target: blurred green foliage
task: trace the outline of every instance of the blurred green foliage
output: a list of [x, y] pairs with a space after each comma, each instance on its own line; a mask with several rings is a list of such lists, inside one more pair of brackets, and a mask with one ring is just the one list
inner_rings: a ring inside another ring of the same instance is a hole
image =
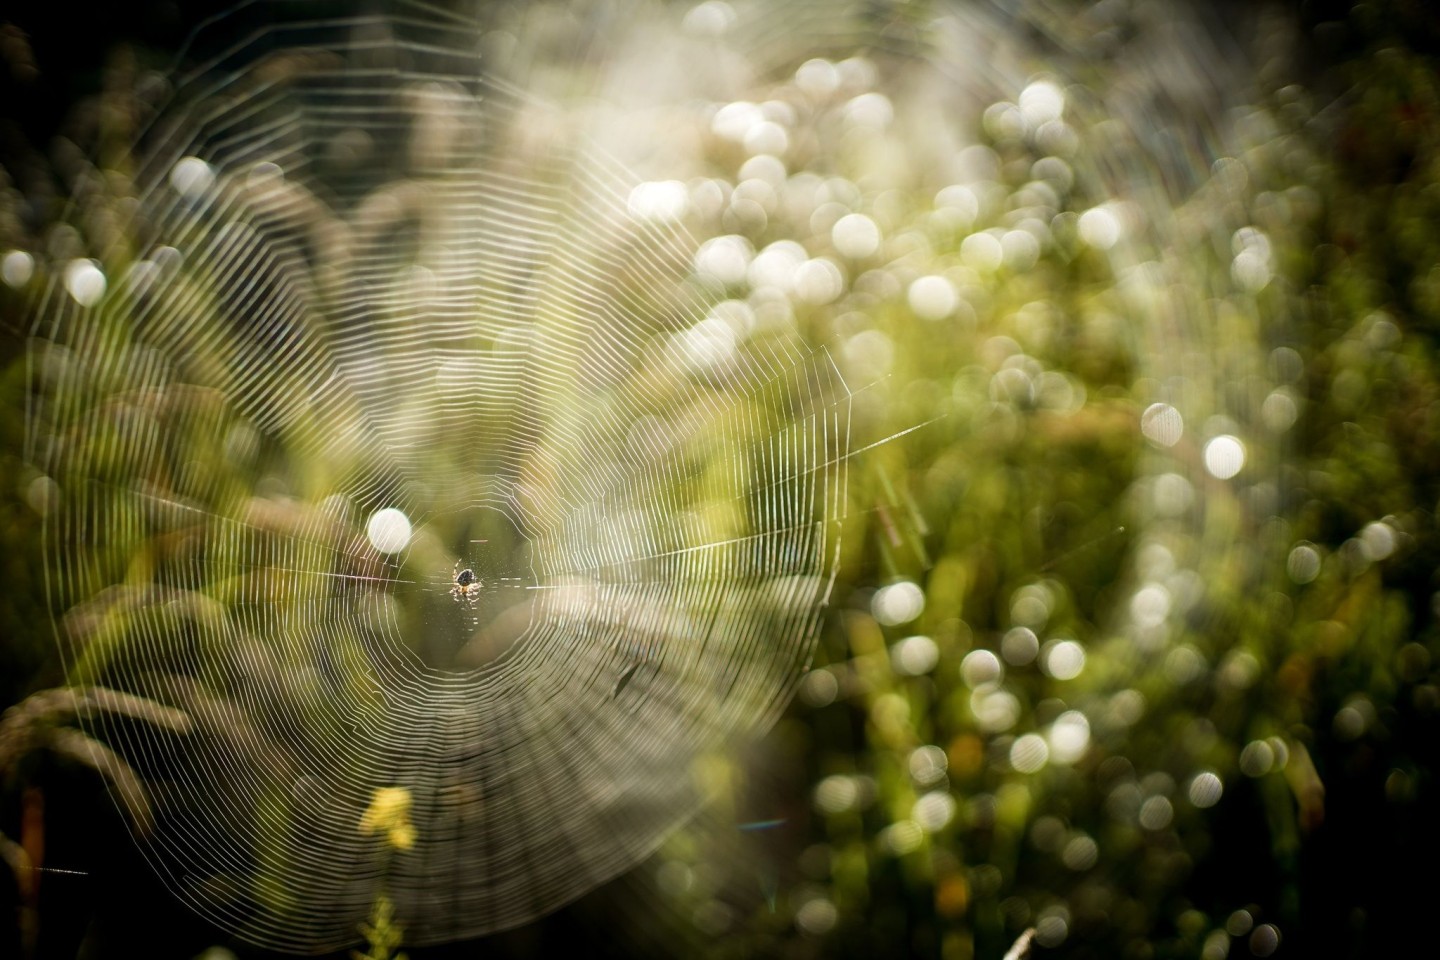
[[[1239, 150], [1201, 168], [1193, 193], [1115, 209], [1136, 235], [1115, 251], [1086, 238], [1081, 216], [1112, 202], [1113, 168], [1146, 155], [1105, 117], [1106, 60], [1093, 63], [1093, 90], [1066, 89], [1075, 145], [1058, 168], [1040, 138], [1010, 132], [1000, 111], [972, 131], [995, 165], [995, 192], [977, 198], [973, 223], [931, 202], [945, 182], [895, 153], [911, 130], [874, 138], [837, 118], [811, 117], [812, 200], [830, 177], [864, 185], [877, 167], [906, 169], [908, 187], [842, 198], [898, 238], [887, 263], [851, 257], [847, 305], [799, 304], [795, 323], [865, 388], [855, 396], [856, 437], [873, 447], [853, 463], [838, 596], [812, 672], [777, 730], [740, 763], [721, 759], [696, 774], [721, 795], [714, 810], [677, 834], [625, 885], [596, 897], [645, 896], [664, 906], [665, 922], [635, 919], [615, 949], [730, 955], [998, 957], [1026, 928], [1036, 928], [1038, 956], [1218, 957], [1279, 954], [1370, 957], [1432, 936], [1424, 924], [1427, 891], [1402, 881], [1398, 867], [1440, 854], [1433, 776], [1440, 711], [1435, 582], [1440, 465], [1440, 231], [1440, 96], [1433, 50], [1415, 48], [1370, 3], [1340, 22], [1309, 22], [1318, 39], [1344, 32], [1343, 62], [1266, 88], [1224, 118]], [[6, 702], [60, 681], [40, 592], [39, 507], [47, 495], [25, 464], [25, 306], [2, 289], [5, 591], [0, 596]], [[757, 248], [797, 235], [824, 246], [813, 203], [753, 225], [702, 211], [689, 226], [701, 237], [743, 231]], [[1031, 207], [1052, 209], [1037, 253], [992, 261], [964, 243], [978, 231], [1015, 232]], [[942, 274], [961, 304], [934, 321], [918, 317], [913, 281]], [[734, 179], [744, 156], [724, 138], [701, 138], [705, 176]], [[0, 207], [5, 247], [40, 248], [18, 209], [24, 199], [12, 186]], [[1233, 478], [1208, 463], [1213, 437], [1241, 437], [1246, 464]], [[564, 935], [616, 921], [590, 902], [550, 923]], [[899, 116], [906, 116], [905, 62], [874, 51]], [[78, 145], [104, 158], [129, 132], [100, 126]], [[1179, 438], [1145, 427], [1156, 403], [1184, 415]], [[755, 96], [807, 108], [787, 75]], [[167, 437], [189, 453], [216, 443], [214, 435]], [[901, 616], [908, 597], [903, 584], [919, 586], [924, 608]], [[522, 953], [536, 942], [516, 934], [493, 947]], [[121, 568], [138, 548], [116, 544]], [[1078, 644], [1084, 670], [1065, 665]]]

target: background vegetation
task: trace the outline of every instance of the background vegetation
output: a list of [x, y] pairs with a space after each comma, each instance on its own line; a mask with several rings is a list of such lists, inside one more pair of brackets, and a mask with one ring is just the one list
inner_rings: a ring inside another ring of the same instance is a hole
[[[1440, 499], [1440, 232], [1440, 91], [1433, 14], [1397, 3], [1241, 6], [1203, 20], [1234, 59], [1224, 108], [1194, 144], [1153, 138], [1119, 107], [1132, 76], [1125, 44], [1154, 26], [1149, 4], [1039, 4], [1073, 142], [1029, 119], [1020, 89], [973, 111], [973, 133], [995, 195], [947, 196], [926, 162], [924, 60], [903, 44], [910, 6], [871, 5], [879, 43], [865, 52], [898, 119], [870, 130], [842, 110], [810, 117], [790, 167], [860, 184], [854, 197], [782, 196], [757, 226], [738, 203], [692, 212], [697, 237], [745, 233], [757, 249], [789, 236], [840, 244], [818, 211], [831, 200], [871, 218], [891, 244], [874, 261], [830, 251], [846, 268], [844, 308], [798, 296], [794, 320], [811, 342], [833, 350], [846, 373], [876, 382], [854, 411], [862, 442], [892, 438], [853, 463], [845, 557], [813, 671], [779, 726], [717, 775], [719, 800], [636, 871], [537, 924], [435, 955], [550, 953], [997, 957], [1033, 926], [1036, 954], [1080, 957], [1379, 956], [1432, 944], [1431, 889], [1406, 877], [1440, 854], [1435, 774], [1440, 738], [1437, 503]], [[0, 952], [17, 952], [26, 936], [45, 954], [192, 956], [212, 947], [254, 956], [189, 915], [155, 881], [128, 838], [139, 808], [104, 800], [105, 762], [66, 746], [67, 703], [8, 726], [0, 826], [8, 838], [44, 837], [44, 873], [38, 894], [16, 873], [3, 879], [17, 918]], [[15, 12], [0, 37], [6, 75], [0, 248], [52, 250], [85, 157], [123, 174], [131, 114], [143, 114], [147, 78], [164, 66], [195, 12], [117, 16], [110, 39], [80, 46], [59, 7]], [[26, 300], [0, 287], [4, 456], [0, 695], [7, 704], [63, 683], [40, 585], [39, 525], [46, 494], [24, 462]], [[694, 133], [696, 175], [738, 181], [746, 152], [703, 128]], [[756, 78], [753, 98], [807, 107], [794, 52]], [[1045, 209], [1043, 244], [1006, 240], [1035, 209]], [[877, 169], [904, 188], [868, 191]], [[138, 707], [136, 723], [180, 723]], [[996, 252], [966, 240], [992, 228]]]

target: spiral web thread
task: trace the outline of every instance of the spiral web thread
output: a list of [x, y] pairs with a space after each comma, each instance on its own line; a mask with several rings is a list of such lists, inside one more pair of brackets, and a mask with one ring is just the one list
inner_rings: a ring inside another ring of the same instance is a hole
[[[98, 733], [144, 777], [160, 819], [141, 847], [176, 895], [217, 924], [263, 946], [306, 953], [346, 945], [384, 892], [415, 945], [466, 938], [534, 919], [636, 863], [704, 799], [690, 771], [705, 755], [771, 723], [808, 661], [837, 560], [851, 395], [832, 364], [782, 328], [737, 335], [706, 314], [710, 294], [686, 278], [693, 244], [681, 229], [638, 222], [626, 212], [624, 170], [564, 138], [557, 116], [477, 70], [473, 30], [428, 8], [399, 3], [388, 16], [271, 23], [198, 69], [143, 146], [130, 250], [105, 253], [103, 293], [83, 263], [45, 293], [32, 344], [31, 459], [63, 492], [47, 524], [48, 587], [73, 683], [101, 683], [184, 708], [196, 729], [183, 737], [94, 717]], [[389, 830], [361, 830], [389, 788], [407, 791]], [[414, 532], [396, 544], [370, 521], [386, 509], [403, 512]], [[458, 568], [477, 571], [474, 592], [457, 593]]]

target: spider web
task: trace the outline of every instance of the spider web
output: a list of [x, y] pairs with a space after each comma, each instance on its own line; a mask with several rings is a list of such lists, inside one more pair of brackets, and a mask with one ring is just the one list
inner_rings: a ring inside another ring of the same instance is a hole
[[[424, 6], [396, 3], [387, 15], [306, 20], [273, 3], [252, 31], [239, 13], [211, 29], [233, 40], [177, 84], [178, 96], [136, 148], [139, 191], [123, 249], [71, 265], [44, 293], [31, 350], [30, 460], [64, 491], [45, 528], [48, 591], [72, 683], [101, 683], [184, 708], [196, 729], [182, 738], [93, 717], [100, 735], [144, 777], [160, 817], [142, 848], [175, 894], [213, 922], [260, 946], [309, 952], [345, 946], [384, 891], [416, 946], [465, 938], [532, 920], [637, 863], [705, 799], [692, 772], [708, 754], [772, 723], [808, 662], [835, 569], [844, 492], [850, 394], [832, 363], [782, 326], [739, 331], [709, 311], [716, 297], [689, 275], [696, 245], [680, 228], [631, 215], [626, 171], [567, 135], [563, 117], [476, 68], [477, 28]], [[381, 790], [406, 790], [411, 836], [361, 829]], [[476, 587], [456, 590], [460, 569], [474, 570]]]

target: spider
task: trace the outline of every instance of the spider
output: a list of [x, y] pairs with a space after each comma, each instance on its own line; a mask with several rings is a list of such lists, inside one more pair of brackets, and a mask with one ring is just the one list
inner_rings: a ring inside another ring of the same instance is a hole
[[483, 586], [483, 581], [469, 568], [459, 569], [459, 561], [456, 565], [458, 571], [453, 575], [451, 593], [456, 600], [473, 600], [477, 598]]

